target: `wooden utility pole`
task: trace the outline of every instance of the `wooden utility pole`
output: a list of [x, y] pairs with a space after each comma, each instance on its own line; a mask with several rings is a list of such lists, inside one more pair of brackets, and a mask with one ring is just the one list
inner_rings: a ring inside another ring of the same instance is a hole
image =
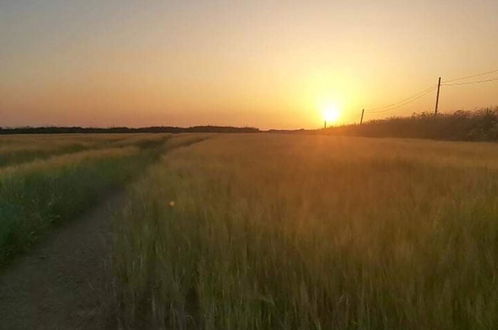
[[361, 117], [360, 121], [360, 125], [361, 125], [363, 120], [364, 114], [364, 109], [362, 109]]
[[439, 97], [440, 93], [441, 81], [441, 77], [439, 77], [438, 82], [437, 92], [435, 108], [434, 114], [437, 115], [438, 111]]

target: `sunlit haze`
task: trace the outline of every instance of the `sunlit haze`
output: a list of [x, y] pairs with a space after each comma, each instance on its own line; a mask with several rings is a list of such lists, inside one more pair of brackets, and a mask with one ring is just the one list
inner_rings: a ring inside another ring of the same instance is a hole
[[[395, 111], [374, 113], [367, 110], [395, 103], [436, 84], [439, 76], [448, 81], [463, 76], [498, 69], [498, 0], [374, 1], [220, 1], [44, 0], [0, 1], [0, 126], [50, 125], [129, 126], [172, 125], [176, 126], [215, 125], [252, 126], [262, 128], [316, 128], [322, 126], [326, 110], [339, 123], [359, 122], [362, 107], [366, 109], [365, 120], [434, 110], [435, 93], [431, 92]], [[441, 90], [440, 112], [498, 105], [498, 81], [468, 85], [443, 86]], [[333, 114], [323, 104], [336, 104]]]
[[341, 111], [336, 105], [332, 104], [324, 107], [323, 116], [324, 120], [328, 123], [330, 124], [334, 124], [338, 123], [339, 119], [340, 119]]

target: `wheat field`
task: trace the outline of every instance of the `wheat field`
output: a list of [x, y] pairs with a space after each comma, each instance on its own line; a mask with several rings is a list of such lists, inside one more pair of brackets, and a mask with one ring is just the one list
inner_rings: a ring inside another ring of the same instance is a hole
[[103, 134], [84, 135], [80, 134], [62, 134], [58, 135], [17, 135], [0, 137], [0, 268], [18, 254], [25, 252], [47, 232], [60, 223], [77, 218], [114, 190], [124, 186], [132, 177], [139, 176], [147, 165], [154, 161], [161, 152], [159, 147], [171, 136], [142, 134], [133, 135]]
[[62, 135], [0, 136], [0, 270], [21, 254], [27, 253], [51, 231], [82, 216], [118, 191], [127, 191], [112, 220], [112, 253], [102, 257], [110, 274], [102, 312], [119, 329], [494, 329], [498, 323], [498, 149], [495, 143], [472, 143], [401, 139], [381, 139], [308, 135], [246, 134], [70, 134]]
[[225, 329], [493, 329], [498, 323], [497, 263], [498, 259], [498, 149], [495, 144], [444, 142], [412, 140], [257, 134], [214, 136], [207, 140], [166, 154], [131, 189], [127, 205], [115, 217], [115, 244], [113, 256], [114, 296], [121, 325], [126, 328]]

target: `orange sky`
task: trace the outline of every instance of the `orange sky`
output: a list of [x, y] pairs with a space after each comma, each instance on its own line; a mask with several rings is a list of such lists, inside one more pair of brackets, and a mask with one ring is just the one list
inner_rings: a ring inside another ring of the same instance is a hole
[[[433, 110], [435, 94], [431, 93], [405, 107], [376, 115], [368, 113], [367, 109], [395, 102], [435, 84], [438, 76], [448, 79], [498, 69], [498, 0], [451, 1], [311, 1], [143, 1], [121, 0], [101, 1], [27, 0], [0, 3], [0, 126], [48, 125], [119, 126], [178, 125], [183, 126], [212, 124], [216, 125], [253, 126], [264, 128], [312, 128], [321, 126], [323, 108], [332, 103], [342, 109], [341, 122], [357, 122], [362, 108], [367, 108], [366, 119]], [[441, 112], [498, 105], [498, 81], [466, 86], [446, 86], [441, 90]]]

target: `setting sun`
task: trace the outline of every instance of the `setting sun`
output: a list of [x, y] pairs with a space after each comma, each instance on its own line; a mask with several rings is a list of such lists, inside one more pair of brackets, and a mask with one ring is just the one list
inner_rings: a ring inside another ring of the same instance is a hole
[[337, 123], [340, 117], [340, 111], [338, 107], [334, 105], [330, 105], [326, 107], [325, 108], [323, 112], [323, 117], [325, 122], [330, 124]]
[[498, 0], [356, 0], [352, 1], [228, 0], [17, 0], [0, 0], [0, 329], [144, 328], [225, 330], [238, 329], [498, 329], [498, 239]]

